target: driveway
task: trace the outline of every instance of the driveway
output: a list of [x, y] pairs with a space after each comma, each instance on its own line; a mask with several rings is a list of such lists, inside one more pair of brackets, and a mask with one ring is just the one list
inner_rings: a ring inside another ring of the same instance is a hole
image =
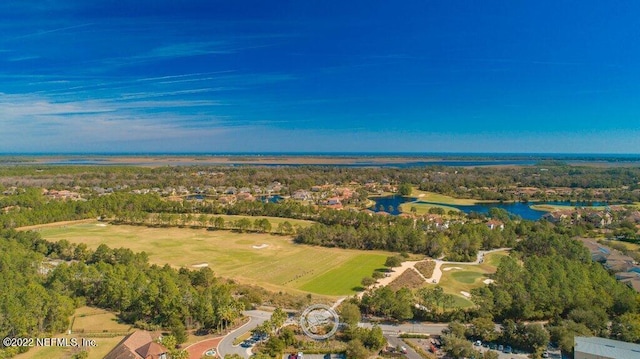
[[250, 321], [234, 331], [230, 333], [221, 340], [217, 347], [218, 354], [222, 358], [228, 354], [237, 354], [245, 358], [249, 358], [251, 354], [250, 348], [243, 348], [238, 345], [233, 345], [234, 340], [238, 337], [252, 330], [267, 320], [271, 318], [271, 312], [256, 310], [246, 311], [242, 314], [249, 317]]
[[201, 359], [206, 351], [213, 348], [216, 348], [222, 339], [222, 337], [215, 338], [204, 340], [193, 344], [184, 349], [189, 353], [189, 359]]

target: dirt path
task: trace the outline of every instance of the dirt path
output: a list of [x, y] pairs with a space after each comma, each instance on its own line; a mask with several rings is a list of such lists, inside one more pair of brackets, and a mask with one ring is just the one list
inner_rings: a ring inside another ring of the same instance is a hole
[[431, 277], [426, 279], [426, 282], [436, 284], [440, 282], [443, 273], [442, 270], [442, 265], [458, 264], [463, 265], [478, 265], [484, 261], [484, 256], [490, 253], [510, 250], [510, 248], [500, 248], [486, 251], [479, 251], [476, 260], [473, 262], [459, 262], [445, 261], [438, 259], [435, 260], [436, 264], [433, 273]]
[[67, 221], [56, 222], [44, 224], [29, 226], [20, 227], [16, 228], [16, 230], [23, 231], [32, 230], [36, 230], [42, 228], [60, 227], [62, 226], [79, 224], [86, 223], [96, 222], [96, 219], [85, 219], [81, 220]]

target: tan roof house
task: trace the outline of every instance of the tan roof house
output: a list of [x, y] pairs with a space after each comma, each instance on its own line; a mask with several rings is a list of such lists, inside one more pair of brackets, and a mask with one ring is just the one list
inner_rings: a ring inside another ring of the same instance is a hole
[[168, 359], [167, 349], [154, 341], [151, 333], [147, 331], [136, 331], [126, 337], [112, 350], [103, 358], [108, 359]]

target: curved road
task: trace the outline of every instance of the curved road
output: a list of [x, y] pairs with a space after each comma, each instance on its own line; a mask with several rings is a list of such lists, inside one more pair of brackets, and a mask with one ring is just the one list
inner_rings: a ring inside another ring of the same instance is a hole
[[267, 320], [271, 318], [271, 312], [256, 310], [251, 311], [245, 311], [244, 314], [250, 318], [250, 321], [224, 337], [217, 347], [217, 351], [222, 359], [226, 354], [237, 354], [245, 358], [249, 358], [251, 354], [250, 348], [243, 348], [238, 345], [233, 345], [234, 339], [250, 331]]

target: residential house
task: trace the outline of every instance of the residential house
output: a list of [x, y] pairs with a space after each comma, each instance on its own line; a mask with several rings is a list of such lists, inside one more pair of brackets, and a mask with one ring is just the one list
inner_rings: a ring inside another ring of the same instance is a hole
[[486, 223], [487, 227], [491, 230], [499, 229], [500, 230], [504, 230], [504, 223], [500, 222], [502, 221], [495, 220], [491, 219], [493, 220], [490, 220]]
[[634, 266], [629, 271], [625, 272], [616, 273], [615, 278], [619, 281], [626, 284], [640, 294], [640, 267]]
[[136, 331], [126, 337], [113, 349], [103, 358], [108, 359], [168, 359], [167, 350], [164, 346], [155, 342], [151, 333], [147, 331]]
[[427, 214], [425, 218], [431, 225], [437, 229], [445, 229], [449, 228], [449, 226], [450, 222], [443, 219], [442, 216], [435, 214]]
[[241, 201], [255, 201], [255, 198], [251, 193], [247, 192], [241, 192], [236, 195], [236, 198]]
[[222, 196], [218, 198], [218, 201], [222, 204], [224, 205], [228, 204], [232, 204], [236, 202], [236, 196], [231, 195], [229, 196]]
[[297, 190], [292, 194], [291, 198], [294, 198], [292, 199], [303, 201], [312, 199], [312, 197], [311, 193], [305, 190]]

